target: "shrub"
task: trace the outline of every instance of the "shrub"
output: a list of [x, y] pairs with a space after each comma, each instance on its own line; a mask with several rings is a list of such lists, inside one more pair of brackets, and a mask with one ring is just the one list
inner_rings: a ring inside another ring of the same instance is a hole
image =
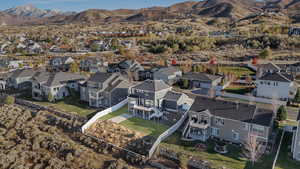
[[287, 119], [287, 112], [285, 106], [281, 105], [283, 106], [280, 106], [277, 112], [277, 120], [279, 121], [283, 121]]
[[15, 98], [12, 96], [7, 96], [5, 100], [5, 104], [7, 104], [11, 105], [15, 103]]
[[298, 88], [297, 92], [294, 99], [294, 102], [300, 103], [300, 89]]

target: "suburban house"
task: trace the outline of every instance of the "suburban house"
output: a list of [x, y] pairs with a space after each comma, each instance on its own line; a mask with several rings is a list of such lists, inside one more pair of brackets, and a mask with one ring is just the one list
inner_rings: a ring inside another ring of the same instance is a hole
[[7, 86], [12, 88], [22, 90], [27, 89], [31, 89], [31, 78], [36, 74], [34, 73], [39, 72], [32, 69], [20, 69], [13, 71], [10, 76], [7, 80]]
[[187, 95], [180, 93], [173, 92], [171, 87], [161, 80], [147, 80], [143, 82], [134, 86], [129, 89], [129, 101], [128, 108], [129, 112], [133, 113], [133, 115], [141, 118], [149, 120], [153, 118], [162, 118], [166, 119], [167, 112], [183, 113], [184, 111], [188, 109], [191, 104], [192, 104], [193, 100], [188, 97]]
[[23, 61], [22, 60], [8, 59], [0, 59], [0, 68], [14, 69], [19, 68], [23, 65]]
[[128, 76], [129, 79], [137, 81], [138, 79], [139, 81], [139, 72], [144, 70], [143, 66], [141, 66], [141, 64], [135, 60], [124, 60], [116, 64], [113, 64], [109, 65], [108, 70], [109, 73], [119, 72], [123, 74]]
[[222, 82], [222, 76], [208, 74], [206, 73], [189, 72], [184, 74], [183, 75], [181, 79], [183, 80], [187, 80], [189, 83], [189, 88], [199, 88], [210, 89], [215, 87]]
[[296, 94], [298, 88], [298, 84], [294, 81], [294, 79], [293, 75], [285, 73], [276, 72], [274, 73], [270, 73], [265, 75], [261, 77], [256, 80], [256, 96], [259, 97], [263, 97], [265, 98], [286, 100], [293, 99]]
[[296, 63], [288, 65], [287, 68], [287, 72], [289, 72], [293, 74], [295, 76], [299, 75], [300, 73], [300, 62], [296, 62]]
[[108, 63], [103, 61], [104, 60], [96, 57], [91, 57], [89, 58], [88, 58], [81, 60], [80, 65], [80, 69], [83, 71], [89, 71], [90, 73], [103, 72], [107, 72]]
[[298, 124], [296, 130], [294, 130], [292, 144], [291, 150], [293, 155], [293, 159], [298, 160], [296, 161], [300, 161], [300, 113], [299, 113], [297, 118]]
[[45, 100], [52, 101], [48, 99], [50, 95], [54, 100], [61, 100], [65, 98], [66, 97], [71, 95], [72, 90], [79, 92], [79, 86], [80, 84], [85, 82], [86, 78], [86, 77], [79, 74], [76, 74], [64, 72], [47, 72], [43, 71], [45, 72], [38, 72], [33, 76], [31, 80], [32, 82], [32, 97], [37, 100]]
[[291, 27], [293, 28], [289, 28], [288, 36], [289, 35], [291, 36], [296, 35], [300, 35], [300, 28], [296, 27]]
[[278, 72], [281, 72], [282, 70], [279, 66], [271, 62], [266, 64], [261, 64], [257, 66], [256, 77], [257, 78], [259, 78], [267, 74]]
[[157, 71], [155, 71], [153, 75], [155, 81], [156, 80], [162, 80], [169, 85], [172, 85], [178, 82], [180, 79], [182, 75], [182, 71], [175, 67], [171, 67], [173, 66], [169, 67], [162, 68]]
[[124, 77], [119, 73], [108, 73], [98, 72], [94, 74], [87, 80], [87, 82], [81, 85], [80, 88], [80, 96], [82, 101], [88, 102], [91, 107], [102, 108], [107, 108], [117, 104], [126, 99], [128, 95], [128, 89], [130, 86], [130, 84], [126, 78]]
[[52, 71], [68, 71], [70, 69], [70, 65], [75, 62], [74, 61], [73, 58], [69, 56], [66, 56], [62, 57], [55, 57], [51, 59], [50, 58], [48, 69]]
[[0, 73], [0, 91], [2, 91], [6, 90], [7, 84], [7, 79], [9, 78], [10, 74], [11, 73]]
[[267, 143], [270, 135], [271, 135], [274, 118], [274, 113], [270, 110], [260, 109], [253, 105], [238, 103], [230, 102], [221, 100], [211, 99], [203, 97], [197, 96], [195, 100], [189, 111], [188, 121], [186, 125], [182, 134], [183, 138], [190, 141], [197, 140], [205, 141], [210, 138], [214, 138], [227, 141], [234, 143], [243, 143], [248, 139], [250, 135], [255, 135], [260, 142]]

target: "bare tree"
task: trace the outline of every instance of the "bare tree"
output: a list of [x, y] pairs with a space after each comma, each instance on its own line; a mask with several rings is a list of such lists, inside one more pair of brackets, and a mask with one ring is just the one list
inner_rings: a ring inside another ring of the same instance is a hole
[[261, 143], [258, 139], [258, 135], [252, 132], [250, 132], [247, 139], [243, 144], [243, 155], [247, 158], [248, 158], [250, 162], [254, 165], [254, 163], [258, 161], [263, 155], [265, 151], [266, 147], [266, 146]]

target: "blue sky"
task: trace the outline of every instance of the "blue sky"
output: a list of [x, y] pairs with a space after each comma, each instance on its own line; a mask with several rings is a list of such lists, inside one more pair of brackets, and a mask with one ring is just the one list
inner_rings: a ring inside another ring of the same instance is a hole
[[131, 9], [142, 8], [156, 6], [167, 6], [175, 3], [187, 1], [185, 0], [0, 0], [0, 10], [6, 9], [20, 5], [31, 4], [39, 8], [46, 9], [57, 9], [65, 11], [80, 11], [93, 8], [102, 9], [118, 9], [122, 8]]

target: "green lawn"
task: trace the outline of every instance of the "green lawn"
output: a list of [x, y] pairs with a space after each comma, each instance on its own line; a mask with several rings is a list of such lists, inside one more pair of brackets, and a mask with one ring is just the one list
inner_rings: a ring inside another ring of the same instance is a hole
[[27, 96], [20, 96], [21, 98], [35, 103], [43, 106], [52, 107], [56, 109], [58, 109], [65, 112], [73, 112], [77, 114], [82, 116], [86, 116], [90, 114], [95, 112], [96, 110], [89, 107], [88, 105], [81, 102], [80, 101], [79, 96], [73, 97], [68, 97], [61, 101], [57, 101], [56, 103], [52, 103], [45, 101], [37, 101], [32, 99], [30, 95], [30, 98], [27, 94]]
[[116, 117], [125, 113], [128, 113], [128, 106], [126, 103], [126, 105], [122, 107], [122, 108], [114, 112], [108, 114], [100, 118], [100, 120], [104, 121], [107, 120], [112, 119], [110, 118]]
[[281, 148], [276, 164], [276, 169], [295, 169], [300, 168], [300, 162], [298, 162], [292, 159], [292, 154], [290, 150], [290, 146], [291, 148], [293, 134], [291, 133], [285, 133], [282, 144]]
[[[241, 148], [235, 145], [228, 145], [228, 147], [229, 153], [224, 155], [219, 154], [217, 153], [213, 150], [214, 146], [213, 142], [209, 141], [206, 143], [207, 147], [207, 151], [195, 151], [194, 146], [202, 142], [198, 141], [190, 142], [180, 140], [181, 136], [181, 133], [177, 132], [171, 136], [164, 141], [160, 146], [162, 146], [174, 151], [177, 152], [196, 157], [205, 161], [209, 161], [215, 168], [222, 168], [223, 166], [227, 168], [234, 169], [270, 169], [272, 168], [272, 164], [275, 157], [275, 152], [268, 155], [265, 155], [260, 159], [261, 160], [253, 165], [250, 164], [247, 159], [243, 157]], [[278, 137], [276, 142], [279, 142], [280, 137]]]
[[141, 119], [141, 118], [134, 117], [120, 123], [122, 125], [132, 130], [134, 130], [145, 134], [148, 135], [155, 137], [157, 137], [169, 128], [170, 127], [159, 123], [157, 123], [153, 121]]
[[238, 94], [244, 95], [245, 94], [251, 92], [252, 89], [254, 89], [248, 86], [230, 86], [224, 89], [226, 92]]
[[171, 136], [164, 141], [160, 146], [162, 146], [172, 150], [176, 152], [184, 153], [184, 154], [193, 156], [203, 160], [208, 161], [216, 168], [222, 168], [224, 165], [226, 168], [239, 169], [244, 169], [246, 165], [247, 161], [246, 159], [241, 156], [241, 150], [238, 146], [228, 145], [229, 154], [223, 155], [217, 153], [213, 150], [214, 148], [214, 143], [210, 142], [206, 143], [207, 147], [207, 151], [195, 151], [194, 146], [202, 142], [198, 141], [190, 142], [180, 140], [181, 134], [181, 133], [176, 132]]
[[251, 70], [245, 67], [229, 66], [220, 66], [219, 68], [219, 72], [226, 74], [233, 74], [238, 77], [240, 77], [244, 75], [250, 75], [256, 73]]

